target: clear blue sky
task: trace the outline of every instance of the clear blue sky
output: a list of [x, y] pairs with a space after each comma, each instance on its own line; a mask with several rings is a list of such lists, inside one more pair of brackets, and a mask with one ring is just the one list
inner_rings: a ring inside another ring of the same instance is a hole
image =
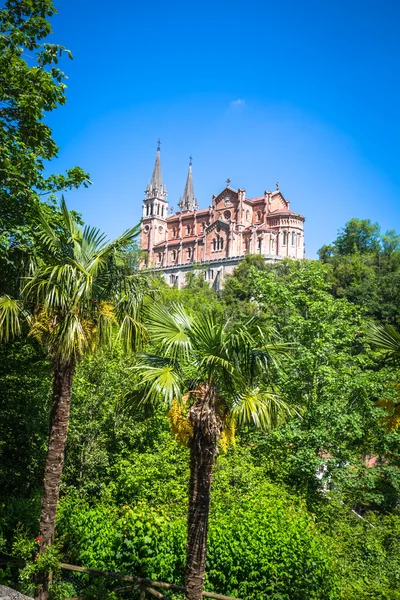
[[319, 247], [335, 238], [337, 230], [351, 217], [369, 218], [380, 223], [383, 230], [400, 228], [399, 111], [400, 3], [395, 0], [288, 0], [233, 2], [203, 0], [199, 2], [155, 0], [149, 1], [55, 0], [59, 14], [52, 20], [55, 42], [64, 44], [74, 53], [74, 60], [61, 63], [68, 76], [68, 102], [47, 119], [62, 150], [52, 168], [57, 172], [76, 164], [91, 173], [92, 188], [66, 193], [67, 204], [81, 212], [86, 222], [101, 227], [111, 238], [140, 220], [143, 191], [152, 172], [158, 136], [162, 141], [162, 166], [171, 205], [176, 206], [184, 187], [189, 155], [193, 155], [194, 185], [201, 208], [210, 205], [212, 194], [220, 192], [229, 176], [233, 187], [245, 187], [249, 196], [259, 195], [280, 181], [283, 194], [291, 201], [291, 208], [305, 215], [307, 256], [314, 258]]

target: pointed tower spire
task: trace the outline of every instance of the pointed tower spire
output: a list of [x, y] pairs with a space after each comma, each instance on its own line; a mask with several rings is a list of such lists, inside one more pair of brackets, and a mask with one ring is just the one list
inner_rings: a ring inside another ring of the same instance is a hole
[[189, 168], [187, 178], [183, 195], [180, 199], [179, 206], [182, 212], [191, 211], [196, 210], [198, 206], [197, 201], [194, 195], [193, 179], [192, 174], [192, 158], [190, 155], [189, 162]]
[[160, 157], [160, 139], [158, 139], [157, 152], [155, 163], [151, 180], [146, 189], [145, 192], [148, 198], [158, 198], [162, 199], [166, 194], [166, 190], [162, 183], [162, 177]]

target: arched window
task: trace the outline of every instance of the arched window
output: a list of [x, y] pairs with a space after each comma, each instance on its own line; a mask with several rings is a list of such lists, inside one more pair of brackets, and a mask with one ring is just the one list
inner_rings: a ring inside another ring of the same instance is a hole
[[175, 250], [173, 250], [172, 255], [173, 260], [175, 261], [177, 258], [177, 251]]
[[258, 211], [257, 214], [257, 221], [261, 221], [261, 211]]
[[216, 251], [217, 247], [217, 241], [214, 237], [213, 242], [213, 251]]
[[294, 246], [295, 244], [295, 232], [292, 232], [292, 234], [291, 245]]
[[283, 232], [283, 238], [282, 245], [286, 245], [287, 241], [287, 233], [285, 232]]
[[249, 221], [249, 212], [247, 209], [245, 215], [246, 213], [246, 221]]
[[158, 253], [158, 263], [161, 263], [161, 259], [162, 257], [161, 253]]
[[299, 248], [301, 244], [301, 235], [299, 232], [297, 239], [297, 244]]
[[223, 249], [224, 241], [222, 237], [221, 237], [219, 241], [220, 241], [220, 247], [221, 251]]
[[187, 259], [190, 260], [192, 255], [192, 250], [191, 248], [187, 248]]
[[150, 214], [153, 215], [153, 209], [154, 205], [152, 203], [151, 206]]
[[147, 203], [146, 208], [146, 216], [150, 215], [149, 214], [149, 206]]
[[157, 204], [157, 215], [161, 214], [160, 213], [160, 206], [161, 205]]
[[258, 238], [258, 248], [261, 252], [262, 243], [262, 239], [260, 238], [262, 237]]
[[162, 218], [164, 215], [164, 206], [162, 206], [161, 213]]

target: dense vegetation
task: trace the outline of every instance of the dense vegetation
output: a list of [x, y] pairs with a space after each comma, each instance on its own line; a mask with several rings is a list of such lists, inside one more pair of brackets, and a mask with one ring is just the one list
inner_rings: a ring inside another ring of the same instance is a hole
[[[137, 252], [124, 244], [133, 241], [135, 232], [107, 248], [95, 230], [81, 227], [79, 218], [42, 197], [90, 181], [80, 168], [45, 178], [45, 161], [56, 156], [57, 147], [43, 117], [65, 101], [64, 76], [57, 63], [65, 48], [44, 43], [54, 9], [51, 0], [8, 0], [0, 13], [1, 114], [0, 203], [0, 581], [32, 593], [44, 571], [53, 570], [52, 599], [59, 600], [78, 596], [95, 599], [117, 597], [106, 580], [64, 575], [58, 568], [59, 561], [179, 583], [184, 583], [188, 508], [193, 474], [195, 398], [186, 392], [217, 390], [219, 407], [208, 475], [213, 467], [205, 588], [249, 600], [267, 598], [278, 600], [394, 600], [400, 597], [400, 453], [398, 428], [400, 424], [399, 350], [400, 238], [393, 230], [381, 235], [378, 224], [352, 218], [332, 244], [321, 247], [319, 261], [266, 263], [258, 256], [247, 256], [219, 294], [205, 283], [201, 272], [190, 275], [185, 289], [170, 289], [155, 277], [137, 278]], [[55, 541], [39, 537], [45, 465], [55, 434], [48, 438], [58, 392], [53, 383], [72, 356], [67, 403], [71, 410], [67, 436], [66, 419], [55, 462], [60, 461], [56, 484], [49, 486], [59, 499]], [[395, 351], [390, 355], [373, 342], [374, 323], [388, 326]], [[168, 337], [177, 323], [177, 338], [187, 349], [180, 354]], [[159, 376], [175, 374], [174, 386], [146, 371], [157, 366]], [[152, 299], [138, 306], [138, 280]], [[9, 313], [21, 318], [21, 325], [7, 326]], [[136, 343], [147, 353], [138, 358]]]
[[[211, 310], [234, 321], [249, 313], [274, 326], [281, 340], [292, 344], [291, 351], [283, 356], [274, 374], [274, 387], [293, 410], [285, 422], [264, 433], [248, 425], [235, 434], [235, 444], [220, 449], [213, 485], [206, 581], [207, 589], [247, 598], [396, 598], [400, 573], [398, 501], [400, 492], [398, 430], [386, 424], [398, 401], [399, 370], [368, 342], [370, 317], [379, 318], [370, 305], [338, 297], [336, 283], [342, 266], [338, 255], [334, 263], [285, 261], [270, 267], [251, 255], [240, 266], [219, 297], [203, 281], [201, 275], [192, 277], [187, 288], [180, 291], [158, 285], [158, 301], [167, 306], [177, 302], [205, 313]], [[103, 569], [122, 571], [182, 583], [185, 554], [187, 496], [189, 472], [188, 449], [173, 437], [170, 420], [162, 410], [149, 414], [145, 407], [132, 417], [120, 409], [122, 401], [134, 386], [133, 357], [126, 357], [117, 343], [112, 350], [87, 356], [76, 371], [56, 541], [65, 561]], [[46, 442], [51, 370], [36, 342], [30, 339], [1, 347], [1, 470], [3, 551], [11, 555], [36, 534]], [[3, 581], [16, 576], [10, 567], [3, 569]], [[373, 258], [356, 251], [359, 262]], [[393, 250], [393, 262], [399, 258], [399, 249]], [[72, 596], [70, 581], [67, 595]]]

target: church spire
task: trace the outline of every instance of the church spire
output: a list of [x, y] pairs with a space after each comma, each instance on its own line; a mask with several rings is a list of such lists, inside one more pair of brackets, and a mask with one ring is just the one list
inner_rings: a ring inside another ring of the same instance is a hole
[[197, 201], [194, 195], [193, 179], [192, 174], [192, 157], [190, 157], [189, 168], [185, 187], [183, 195], [180, 199], [179, 205], [181, 212], [192, 211], [196, 210], [198, 207]]
[[163, 199], [166, 194], [166, 189], [162, 182], [162, 177], [160, 157], [160, 139], [158, 140], [157, 153], [155, 163], [151, 180], [146, 189], [145, 192], [148, 198], [158, 198]]

